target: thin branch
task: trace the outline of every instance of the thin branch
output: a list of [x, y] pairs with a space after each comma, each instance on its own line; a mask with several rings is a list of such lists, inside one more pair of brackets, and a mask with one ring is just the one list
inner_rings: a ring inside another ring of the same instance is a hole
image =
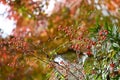
[[[74, 76], [76, 80], [79, 80], [77, 76], [75, 75], [70, 71], [68, 72]], [[60, 66], [66, 70], [66, 68], [58, 63], [57, 62], [53, 62], [56, 64]]]

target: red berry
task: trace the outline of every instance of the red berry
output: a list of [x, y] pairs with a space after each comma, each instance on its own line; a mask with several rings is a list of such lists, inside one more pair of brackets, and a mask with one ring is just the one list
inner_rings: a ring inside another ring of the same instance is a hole
[[79, 45], [77, 43], [75, 46], [75, 49], [77, 49]]
[[62, 62], [61, 60], [60, 64], [64, 64], [63, 60]]
[[60, 24], [58, 27], [58, 30], [61, 30], [62, 28], [62, 26]]
[[87, 49], [90, 49], [92, 47], [89, 45], [88, 44]]
[[79, 35], [78, 40], [80, 40], [84, 37], [80, 36]]
[[80, 44], [81, 47], [85, 46], [83, 45], [85, 44]]
[[84, 39], [85, 42], [89, 42], [90, 40], [87, 38]]
[[114, 68], [115, 66], [116, 65], [112, 62], [110, 65], [110, 67]]
[[103, 31], [99, 31], [99, 36], [102, 36], [103, 35]]
[[74, 45], [72, 45], [71, 47], [73, 50], [74, 46]]
[[92, 40], [92, 45], [95, 45], [97, 43], [93, 41]]
[[108, 33], [107, 29], [106, 31], [105, 29], [105, 35], [109, 34]]
[[102, 40], [105, 40], [106, 38], [106, 36], [102, 36]]
[[89, 52], [85, 53], [89, 56], [93, 55], [92, 54], [91, 51], [87, 51]]
[[76, 50], [80, 50], [80, 49], [79, 45], [76, 49]]
[[68, 27], [65, 27], [66, 30], [68, 30]]

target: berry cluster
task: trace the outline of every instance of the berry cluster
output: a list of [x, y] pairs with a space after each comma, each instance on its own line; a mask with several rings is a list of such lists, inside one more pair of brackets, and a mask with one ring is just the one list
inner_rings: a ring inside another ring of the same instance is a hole
[[27, 51], [28, 49], [28, 45], [29, 47], [28, 43], [21, 38], [13, 37], [6, 39], [1, 39], [0, 42], [0, 50], [3, 51], [7, 51], [8, 50], [14, 52], [12, 51], [18, 52], [22, 52], [23, 53]]
[[60, 31], [65, 34], [72, 44], [71, 45], [71, 49], [75, 50], [76, 51], [80, 51], [84, 52], [89, 56], [93, 55], [92, 51], [91, 50], [92, 46], [96, 46], [96, 45], [101, 43], [102, 41], [106, 40], [108, 33], [108, 31], [103, 29], [99, 30], [97, 40], [93, 40], [88, 37], [85, 35], [84, 36], [85, 32], [87, 33], [88, 31], [84, 31], [83, 33], [80, 29], [80, 28], [79, 26], [77, 30], [75, 27], [75, 29], [69, 26], [68, 28], [68, 26], [64, 27], [60, 25], [59, 27], [58, 25], [58, 31]]
[[105, 40], [108, 34], [108, 31], [106, 30], [100, 30], [98, 34], [99, 34], [100, 37], [98, 38], [101, 40]]

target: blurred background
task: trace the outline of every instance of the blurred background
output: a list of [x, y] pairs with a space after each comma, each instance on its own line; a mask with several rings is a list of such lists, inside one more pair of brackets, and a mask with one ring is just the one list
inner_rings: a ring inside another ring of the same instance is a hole
[[[88, 30], [89, 28], [93, 28], [96, 24], [98, 20], [101, 27], [102, 26], [103, 26], [105, 22], [110, 23], [110, 24], [120, 26], [120, 0], [0, 0], [0, 49], [1, 47], [0, 52], [1, 57], [0, 62], [0, 80], [18, 80], [18, 78], [24, 80], [48, 80], [49, 78], [52, 80], [52, 78], [50, 78], [50, 74], [52, 74], [53, 68], [50, 67], [49, 59], [50, 60], [54, 61], [55, 58], [58, 62], [62, 60], [70, 61], [73, 62], [75, 58], [76, 60], [75, 51], [68, 48], [71, 44], [67, 43], [70, 41], [68, 37], [66, 37], [64, 33], [58, 30], [58, 29], [61, 25], [63, 29], [67, 27], [73, 30], [73, 31], [78, 29], [80, 30], [76, 33], [85, 37], [89, 36]], [[81, 53], [82, 52], [86, 51], [86, 49], [82, 49]], [[75, 34], [72, 36], [76, 38]]]

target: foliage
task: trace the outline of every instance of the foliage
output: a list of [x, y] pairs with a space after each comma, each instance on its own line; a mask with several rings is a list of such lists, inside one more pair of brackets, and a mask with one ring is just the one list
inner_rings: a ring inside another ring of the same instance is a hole
[[[13, 30], [13, 34], [12, 34], [6, 38], [0, 38], [0, 79], [3, 80], [19, 80], [17, 79], [26, 80], [64, 80], [93, 80], [116, 80], [120, 79], [120, 38], [119, 19], [118, 15], [112, 15], [111, 10], [117, 10], [117, 7], [113, 6], [107, 6], [110, 4], [116, 4], [116, 0], [114, 1], [106, 1], [108, 0], [100, 1], [94, 5], [94, 0], [92, 0], [90, 5], [87, 0], [69, 0], [62, 6], [54, 6], [59, 8], [58, 12], [53, 11], [53, 13], [49, 16], [42, 11], [42, 7], [49, 4], [49, 0], [46, 0], [43, 6], [42, 0], [34, 2], [33, 0], [11, 0], [5, 1], [7, 0], [1, 0], [1, 2], [6, 5], [7, 3], [11, 8], [9, 12], [9, 19], [14, 18], [17, 22], [17, 28]], [[102, 14], [102, 9], [100, 10], [95, 7], [97, 5], [101, 6], [104, 2], [108, 9], [108, 13], [111, 13], [107, 16]], [[55, 59], [58, 56], [62, 56], [63, 60], [59, 62], [56, 62]], [[76, 1], [80, 1], [78, 5]], [[72, 4], [72, 6], [69, 5]], [[118, 12], [115, 13], [118, 14]]]

